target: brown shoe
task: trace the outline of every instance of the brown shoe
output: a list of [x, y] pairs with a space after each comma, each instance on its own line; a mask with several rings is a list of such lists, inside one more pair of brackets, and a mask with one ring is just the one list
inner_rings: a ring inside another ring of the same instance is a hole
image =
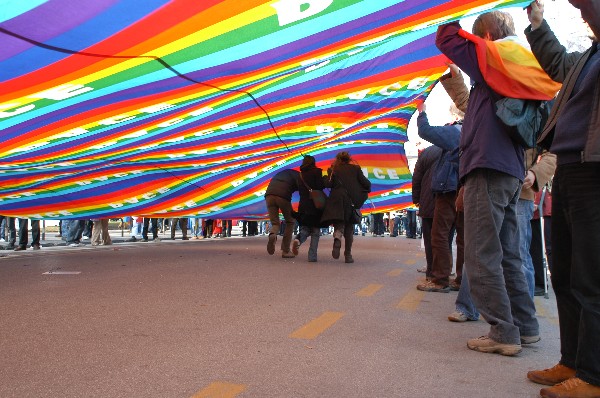
[[576, 377], [574, 377], [563, 381], [563, 382], [552, 387], [544, 388], [540, 390], [540, 396], [548, 398], [596, 398], [600, 397], [600, 386], [592, 385]]
[[548, 385], [552, 386], [562, 382], [575, 376], [576, 371], [573, 369], [563, 365], [559, 363], [553, 367], [548, 369], [540, 370], [529, 371], [527, 374], [527, 378], [532, 381], [539, 384]]
[[447, 293], [450, 291], [450, 287], [446, 285], [447, 286], [437, 284], [432, 281], [427, 281], [425, 282], [417, 285], [417, 289], [421, 291], [432, 292], [436, 292]]

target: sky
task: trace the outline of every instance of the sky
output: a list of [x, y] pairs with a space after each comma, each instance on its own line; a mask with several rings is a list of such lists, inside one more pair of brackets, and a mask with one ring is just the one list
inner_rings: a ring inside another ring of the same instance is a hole
[[[545, 18], [561, 42], [568, 48], [576, 43], [586, 48], [589, 43], [585, 26], [578, 10], [571, 6], [568, 0], [546, 0], [544, 14]], [[449, 112], [451, 101], [441, 85], [437, 85], [427, 99], [426, 104], [428, 112], [428, 119], [431, 125], [443, 125], [451, 120]], [[416, 124], [417, 113], [416, 111], [409, 123], [408, 130], [408, 141], [405, 145], [405, 149], [409, 162], [411, 173], [416, 162], [417, 151], [430, 145], [418, 136]], [[513, 17], [517, 34], [523, 37], [522, 33], [529, 25], [526, 11], [520, 8], [508, 8], [504, 10], [510, 13]], [[461, 20], [461, 26], [466, 30], [470, 30], [476, 17], [471, 17]], [[436, 108], [440, 112], [433, 112]], [[464, 78], [468, 82], [468, 77]]]

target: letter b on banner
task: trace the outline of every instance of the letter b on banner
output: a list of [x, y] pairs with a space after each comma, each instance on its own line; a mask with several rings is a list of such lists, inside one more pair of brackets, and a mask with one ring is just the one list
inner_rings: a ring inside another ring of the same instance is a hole
[[284, 26], [291, 23], [313, 16], [324, 10], [332, 4], [333, 0], [281, 0], [271, 5], [276, 9], [278, 16], [280, 26]]

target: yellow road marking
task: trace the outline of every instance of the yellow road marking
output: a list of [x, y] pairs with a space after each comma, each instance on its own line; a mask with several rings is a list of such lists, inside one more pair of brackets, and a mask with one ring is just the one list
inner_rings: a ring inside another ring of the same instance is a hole
[[409, 259], [405, 261], [404, 264], [409, 265], [413, 265], [418, 261], [415, 259]]
[[363, 297], [368, 297], [372, 296], [379, 290], [384, 286], [381, 284], [370, 284], [356, 293], [355, 294], [356, 296]]
[[397, 309], [401, 309], [407, 311], [414, 312], [417, 308], [425, 296], [425, 292], [415, 289], [411, 289], [401, 300], [396, 306]]
[[292, 333], [289, 337], [293, 338], [304, 339], [314, 339], [344, 316], [344, 313], [338, 312], [326, 312], [322, 314], [322, 315], [308, 323]]
[[192, 398], [231, 398], [235, 397], [246, 389], [246, 385], [228, 383], [226, 382], [213, 382], [208, 386], [191, 397]]
[[387, 275], [392, 277], [399, 276], [402, 272], [404, 270], [400, 269], [396, 269], [387, 273]]

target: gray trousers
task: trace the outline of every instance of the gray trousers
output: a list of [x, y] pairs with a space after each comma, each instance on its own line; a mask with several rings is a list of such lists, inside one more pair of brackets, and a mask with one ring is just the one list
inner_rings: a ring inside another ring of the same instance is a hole
[[465, 265], [473, 301], [483, 317], [491, 326], [488, 336], [495, 341], [507, 344], [520, 344], [520, 336], [533, 336], [539, 334], [539, 326], [535, 314], [535, 307], [532, 299], [528, 292], [528, 286], [522, 270], [519, 249], [519, 231], [517, 221], [516, 207], [522, 184], [518, 179], [507, 174], [489, 169], [476, 169], [467, 175], [464, 188], [465, 252]]

